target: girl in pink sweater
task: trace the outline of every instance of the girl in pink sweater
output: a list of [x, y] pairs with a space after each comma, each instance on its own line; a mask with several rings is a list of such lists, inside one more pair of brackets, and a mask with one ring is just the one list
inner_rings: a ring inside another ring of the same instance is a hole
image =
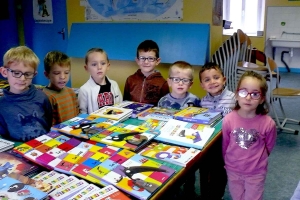
[[268, 158], [275, 144], [277, 132], [275, 123], [270, 116], [267, 115], [268, 111], [266, 104], [266, 95], [268, 88], [266, 81], [261, 75], [251, 71], [246, 71], [239, 81], [236, 93], [237, 104], [234, 110], [224, 117], [222, 128], [223, 137], [222, 146], [223, 155], [225, 163], [225, 168], [227, 173], [229, 190], [233, 200], [259, 200], [263, 199], [264, 184], [265, 182], [267, 172]]

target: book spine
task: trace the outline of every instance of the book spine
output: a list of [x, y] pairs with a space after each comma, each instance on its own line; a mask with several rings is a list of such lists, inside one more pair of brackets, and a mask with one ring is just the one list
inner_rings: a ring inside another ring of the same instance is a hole
[[194, 123], [209, 125], [210, 123], [206, 121], [200, 120], [202, 119], [189, 118], [178, 116], [173, 117], [178, 120], [187, 122]]

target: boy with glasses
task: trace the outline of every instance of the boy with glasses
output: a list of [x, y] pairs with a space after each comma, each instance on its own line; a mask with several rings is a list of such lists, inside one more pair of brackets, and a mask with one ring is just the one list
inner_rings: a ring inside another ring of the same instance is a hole
[[156, 42], [150, 40], [146, 40], [139, 44], [137, 49], [136, 62], [138, 64], [139, 68], [135, 73], [127, 78], [125, 85], [124, 92], [124, 96], [123, 100], [152, 104], [156, 106], [161, 97], [162, 97], [169, 93], [169, 88], [167, 82], [163, 77], [159, 71], [155, 70], [155, 67], [160, 63], [159, 52], [159, 48]]
[[200, 99], [196, 96], [191, 93], [188, 92], [188, 89], [192, 87], [193, 81], [193, 75], [194, 71], [191, 65], [188, 63], [184, 61], [178, 61], [174, 63], [173, 63], [169, 69], [169, 73], [168, 84], [172, 91], [168, 94], [161, 98], [158, 103], [158, 107], [170, 108], [171, 109], [178, 109], [178, 110], [191, 106], [199, 107], [200, 105]]
[[22, 46], [12, 48], [6, 52], [3, 58], [4, 67], [2, 68], [1, 73], [3, 77], [7, 78], [9, 86], [3, 90], [4, 96], [0, 100], [0, 133], [3, 137], [17, 141], [22, 141], [24, 142], [33, 139], [50, 131], [52, 123], [52, 108], [48, 97], [41, 91], [36, 89], [34, 85], [31, 84], [34, 77], [37, 73], [37, 67], [39, 63], [39, 59], [33, 51], [27, 47]]

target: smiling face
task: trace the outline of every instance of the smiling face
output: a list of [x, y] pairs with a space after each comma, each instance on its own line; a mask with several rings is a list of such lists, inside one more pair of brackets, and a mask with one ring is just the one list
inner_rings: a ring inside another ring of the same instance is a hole
[[[261, 104], [265, 101], [265, 97], [261, 94], [261, 88], [260, 90], [261, 85], [261, 81], [256, 78], [252, 77], [245, 77], [241, 82], [239, 87], [238, 90], [248, 91], [246, 92], [248, 92], [247, 96], [243, 97], [240, 96], [237, 91], [236, 98], [238, 103], [240, 107], [241, 108], [237, 111], [243, 116], [250, 116], [252, 117], [256, 115], [256, 110], [259, 104]], [[253, 97], [254, 96], [260, 95], [260, 98], [256, 99], [252, 98], [250, 94], [253, 93]]]
[[[191, 77], [192, 70], [190, 69], [182, 69], [177, 67], [173, 67], [169, 77], [167, 81], [168, 81], [168, 86], [172, 88], [171, 95], [175, 98], [184, 98], [186, 95], [186, 93], [193, 83], [192, 80], [192, 75]], [[180, 80], [178, 83], [175, 78], [190, 80], [190, 82], [184, 82], [184, 80]]]
[[226, 79], [219, 70], [213, 69], [208, 69], [210, 70], [205, 70], [201, 75], [201, 87], [209, 93], [210, 95], [215, 96], [220, 95], [222, 92], [224, 88], [225, 82], [226, 84]]
[[[136, 62], [141, 70], [141, 71], [146, 77], [150, 75], [150, 74], [154, 72], [155, 68], [160, 62], [160, 58], [157, 58], [156, 55], [155, 51], [147, 51], [147, 52], [140, 50], [139, 52], [139, 56], [140, 57], [136, 58]], [[154, 58], [156, 59], [152, 62], [147, 59], [144, 61], [141, 59], [138, 58]]]
[[[24, 64], [24, 62], [13, 62], [9, 64], [8, 69], [4, 67], [1, 72], [2, 76], [6, 78], [7, 78], [10, 87], [9, 91], [12, 93], [16, 94], [20, 94], [28, 90], [30, 85], [32, 82], [32, 78], [25, 78], [24, 72], [25, 73], [29, 74], [36, 73], [33, 67], [32, 67], [28, 65]], [[22, 73], [24, 74], [20, 76], [22, 77], [17, 78], [13, 76], [13, 72], [15, 74], [19, 74], [18, 72]]]
[[106, 74], [109, 69], [110, 65], [109, 61], [108, 61], [106, 53], [97, 52], [93, 52], [89, 54], [87, 58], [87, 62], [85, 66], [85, 69], [89, 72], [93, 79], [97, 84], [104, 85], [105, 83], [105, 78]]
[[58, 91], [64, 88], [68, 82], [69, 81], [70, 71], [70, 66], [68, 65], [62, 65], [54, 64], [51, 68], [49, 73], [45, 72], [45, 75], [50, 81], [49, 85], [48, 85], [51, 89], [58, 90]]

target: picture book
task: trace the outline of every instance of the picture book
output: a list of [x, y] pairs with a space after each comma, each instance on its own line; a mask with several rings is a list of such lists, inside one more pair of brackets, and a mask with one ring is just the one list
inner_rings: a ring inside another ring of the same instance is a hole
[[93, 184], [90, 184], [83, 189], [79, 191], [69, 198], [69, 200], [80, 200], [85, 198], [90, 194], [96, 191], [102, 190], [99, 187]]
[[191, 107], [187, 107], [174, 115], [174, 119], [194, 123], [205, 124], [209, 125], [213, 123], [216, 120], [222, 118], [222, 116], [221, 112], [217, 111], [210, 110], [207, 108]]
[[189, 147], [191, 148], [202, 149], [213, 133], [214, 132], [214, 128], [212, 128], [206, 125], [202, 124], [191, 123], [173, 119], [171, 119], [162, 127], [161, 132], [155, 139], [159, 141], [178, 145], [183, 146]]
[[23, 175], [28, 176], [33, 173], [34, 173], [40, 169], [37, 165], [24, 158], [20, 157], [17, 156], [12, 153], [8, 152], [0, 152], [0, 179], [5, 177], [12, 172], [14, 172]]
[[156, 132], [151, 130], [151, 128], [144, 126], [139, 126], [128, 124], [123, 123], [119, 123], [115, 125], [114, 125], [99, 133], [92, 136], [90, 139], [91, 140], [107, 144], [113, 146], [129, 149], [135, 151], [137, 151], [143, 147], [148, 143], [156, 136]]
[[168, 181], [171, 176], [175, 173], [175, 170], [170, 168], [155, 161], [147, 158], [143, 156], [133, 153], [134, 155], [126, 159], [122, 159], [122, 157], [113, 157], [105, 161], [94, 168], [90, 171], [91, 175], [101, 179], [109, 184], [113, 185], [119, 189], [139, 199], [147, 199], [151, 197], [162, 185]]
[[32, 199], [41, 200], [47, 197], [48, 195], [48, 193], [42, 191], [30, 185], [25, 184], [13, 178], [7, 177], [6, 177], [0, 180], [0, 192], [2, 199], [12, 199], [25, 200]]
[[[98, 190], [95, 190], [90, 192], [86, 194], [81, 197], [82, 200], [119, 200], [128, 200], [132, 199], [130, 198], [120, 191], [115, 187], [112, 185], [108, 185]], [[79, 198], [72, 198], [69, 200], [79, 200]]]
[[168, 121], [168, 120], [173, 118], [173, 115], [177, 113], [179, 110], [165, 108], [157, 107], [153, 107], [142, 113], [137, 115], [138, 119], [143, 120], [151, 119], [155, 119], [164, 121]]
[[4, 138], [0, 138], [0, 152], [6, 151], [13, 148], [15, 143], [11, 141], [3, 139]]
[[119, 121], [121, 122], [129, 118], [131, 115], [133, 111], [132, 109], [128, 109], [114, 106], [105, 106], [89, 114], [92, 116], [96, 116], [110, 119]]
[[155, 105], [143, 103], [130, 101], [123, 101], [123, 102], [116, 104], [113, 106], [120, 107], [130, 109], [132, 109], [133, 110], [131, 116], [132, 118], [136, 118], [138, 114], [142, 113], [143, 112], [144, 112], [150, 108], [151, 108]]
[[182, 147], [173, 145], [166, 144], [162, 143], [153, 142], [150, 144], [140, 152], [139, 153], [139, 154], [144, 156], [166, 161], [167, 162], [173, 163], [181, 166], [186, 167], [189, 163], [192, 160], [198, 155], [199, 155], [201, 151], [197, 149], [193, 148]]
[[118, 123], [118, 121], [94, 115], [83, 114], [79, 114], [79, 115], [73, 118], [59, 124], [53, 126], [52, 129], [73, 136], [81, 138], [88, 139], [93, 135], [116, 123]]

